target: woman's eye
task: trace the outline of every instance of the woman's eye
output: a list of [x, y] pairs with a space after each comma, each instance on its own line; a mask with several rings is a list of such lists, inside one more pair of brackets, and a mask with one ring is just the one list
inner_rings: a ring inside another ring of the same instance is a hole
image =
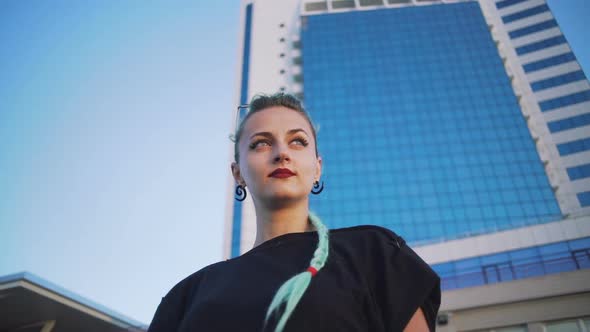
[[259, 148], [261, 147], [270, 146], [270, 144], [269, 142], [264, 140], [259, 140], [261, 141], [256, 141], [250, 144], [250, 148], [253, 149]]
[[302, 138], [296, 138], [298, 139], [294, 139], [291, 143], [298, 145], [304, 146], [304, 147], [308, 145], [308, 144], [307, 140], [306, 140]]

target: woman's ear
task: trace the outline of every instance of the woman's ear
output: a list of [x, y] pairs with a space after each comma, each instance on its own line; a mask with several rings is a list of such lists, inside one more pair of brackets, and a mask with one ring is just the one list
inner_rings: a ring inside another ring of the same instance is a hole
[[244, 185], [244, 182], [241, 176], [241, 173], [239, 168], [239, 164], [235, 162], [234, 161], [231, 165], [231, 169], [233, 177], [236, 183], [237, 183], [240, 185]]
[[322, 172], [322, 160], [321, 156], [319, 156], [317, 157], [316, 166], [316, 175], [315, 179], [318, 180], [321, 178]]

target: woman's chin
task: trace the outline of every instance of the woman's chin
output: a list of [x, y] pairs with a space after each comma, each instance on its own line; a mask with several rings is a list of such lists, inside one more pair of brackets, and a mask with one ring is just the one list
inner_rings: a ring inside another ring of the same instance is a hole
[[267, 196], [267, 200], [273, 203], [285, 203], [297, 201], [302, 200], [306, 198], [306, 195], [305, 195], [300, 192], [293, 191], [289, 190], [281, 190], [279, 191], [275, 191], [271, 193]]

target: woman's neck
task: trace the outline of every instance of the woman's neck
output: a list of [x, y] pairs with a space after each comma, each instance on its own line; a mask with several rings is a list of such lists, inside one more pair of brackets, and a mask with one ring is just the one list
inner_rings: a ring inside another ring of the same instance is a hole
[[257, 233], [254, 247], [255, 247], [266, 241], [278, 236], [289, 233], [305, 232], [314, 230], [314, 228], [308, 219], [309, 213], [308, 200], [295, 206], [291, 206], [278, 209], [268, 209], [260, 207], [256, 207], [257, 223]]

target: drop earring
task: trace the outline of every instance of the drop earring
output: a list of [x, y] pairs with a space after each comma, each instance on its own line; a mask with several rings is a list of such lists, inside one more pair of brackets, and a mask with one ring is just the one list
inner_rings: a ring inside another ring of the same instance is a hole
[[240, 184], [236, 186], [235, 193], [235, 197], [234, 197], [236, 200], [241, 202], [245, 200], [247, 196], [247, 193], [244, 186]]
[[322, 181], [321, 185], [320, 182], [316, 180], [313, 185], [313, 187], [311, 191], [311, 193], [317, 195], [321, 193], [323, 191], [324, 187], [324, 182]]

